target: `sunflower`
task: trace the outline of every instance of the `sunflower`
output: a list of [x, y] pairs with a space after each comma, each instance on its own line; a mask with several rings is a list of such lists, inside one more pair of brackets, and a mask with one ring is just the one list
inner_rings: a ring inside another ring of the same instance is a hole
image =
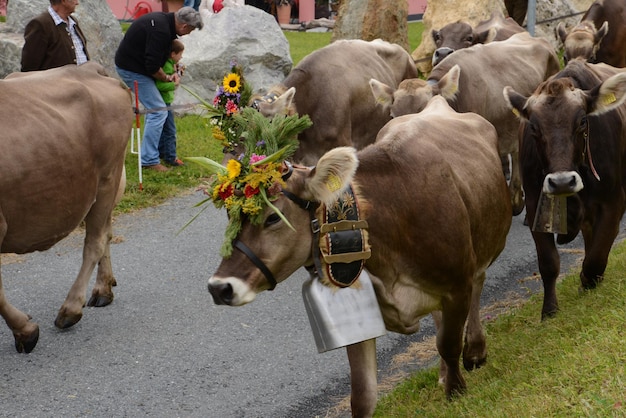
[[224, 77], [223, 82], [223, 87], [225, 92], [230, 93], [238, 93], [240, 89], [241, 85], [241, 78], [238, 74], [231, 72]]

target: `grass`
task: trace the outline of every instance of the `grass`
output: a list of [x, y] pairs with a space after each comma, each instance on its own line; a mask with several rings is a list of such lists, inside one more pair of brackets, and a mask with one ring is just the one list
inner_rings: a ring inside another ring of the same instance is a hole
[[446, 400], [443, 388], [438, 385], [438, 367], [416, 373], [379, 401], [375, 416], [388, 418], [421, 416], [426, 417], [608, 417], [626, 416], [626, 347], [625, 342], [626, 283], [623, 278], [626, 267], [626, 243], [622, 242], [611, 253], [604, 283], [596, 290], [579, 293], [578, 272], [567, 275], [558, 286], [560, 311], [555, 318], [540, 322], [542, 294], [534, 295], [530, 301], [487, 324], [489, 355], [487, 365], [470, 373], [464, 372], [468, 388], [466, 393], [450, 402]]
[[[124, 213], [157, 205], [168, 199], [186, 192], [200, 185], [205, 178], [205, 174], [202, 169], [190, 163], [183, 167], [176, 168], [166, 173], [142, 170], [143, 180], [140, 187], [137, 155], [131, 153], [129, 144], [126, 160], [127, 180], [127, 188], [121, 202], [116, 208], [115, 213]], [[177, 153], [179, 157], [198, 156], [204, 156], [221, 161], [221, 147], [213, 140], [207, 128], [205, 119], [197, 115], [187, 115], [180, 117], [176, 117], [177, 133]], [[331, 39], [332, 32], [307, 32], [285, 31], [284, 33], [290, 45], [290, 53], [295, 66], [303, 58], [312, 52], [329, 44]], [[413, 49], [419, 44], [423, 27], [422, 23], [409, 23], [409, 39]]]

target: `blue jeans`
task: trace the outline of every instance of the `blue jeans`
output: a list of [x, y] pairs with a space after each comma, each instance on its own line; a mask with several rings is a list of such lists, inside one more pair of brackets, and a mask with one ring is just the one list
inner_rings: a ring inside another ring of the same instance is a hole
[[177, 159], [176, 146], [176, 128], [174, 114], [173, 110], [169, 110], [160, 139], [159, 146], [159, 151], [160, 157], [168, 163], [173, 163]]
[[[144, 121], [144, 129], [140, 152], [141, 152], [141, 162], [142, 166], [150, 166], [160, 163], [159, 147], [160, 141], [164, 126], [168, 116], [168, 110], [146, 113]], [[122, 69], [116, 66], [116, 70], [120, 77], [134, 93], [134, 80], [138, 83], [137, 87], [139, 100], [146, 110], [160, 108], [164, 108], [166, 105], [161, 95], [156, 86], [155, 81], [152, 77]]]

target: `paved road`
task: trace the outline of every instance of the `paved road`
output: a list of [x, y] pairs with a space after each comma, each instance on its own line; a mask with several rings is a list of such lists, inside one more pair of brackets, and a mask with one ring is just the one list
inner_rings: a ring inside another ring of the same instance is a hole
[[[78, 270], [83, 236], [76, 234], [46, 252], [18, 256], [2, 255], [4, 288], [12, 303], [30, 314], [40, 325], [40, 340], [34, 351], [27, 356], [14, 351], [12, 336], [4, 324], [0, 328], [0, 416], [15, 417], [238, 417], [322, 417], [340, 398], [349, 394], [349, 373], [345, 351], [341, 349], [321, 354], [317, 353], [301, 296], [301, 286], [307, 275], [303, 268], [272, 292], [264, 292], [249, 306], [234, 308], [214, 305], [206, 289], [207, 279], [219, 263], [218, 253], [225, 226], [225, 214], [210, 208], [188, 228], [177, 235], [178, 230], [198, 211], [192, 206], [203, 197], [194, 193], [135, 214], [119, 216], [113, 225], [117, 243], [112, 246], [112, 260], [118, 283], [113, 304], [104, 308], [86, 308], [82, 320], [70, 330], [58, 331], [52, 323]], [[536, 271], [534, 249], [527, 227], [522, 226], [522, 216], [514, 217], [507, 247], [497, 264], [490, 269], [485, 291], [485, 303], [504, 298], [510, 291], [526, 294], [537, 290], [537, 281], [520, 281]], [[422, 332], [409, 337], [389, 334], [377, 340], [381, 378], [385, 375], [393, 356], [405, 350], [409, 343], [419, 341], [433, 334], [432, 324], [425, 318]], [[566, 256], [570, 264], [579, 254], [570, 251]], [[579, 238], [572, 247], [581, 247]]]

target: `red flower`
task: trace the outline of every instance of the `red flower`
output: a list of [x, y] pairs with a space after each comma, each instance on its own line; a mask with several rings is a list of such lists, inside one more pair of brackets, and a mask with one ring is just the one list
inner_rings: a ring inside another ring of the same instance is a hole
[[233, 187], [232, 185], [228, 185], [228, 186], [226, 189], [220, 188], [219, 195], [222, 200], [226, 200], [229, 197], [233, 195]]
[[254, 188], [249, 185], [246, 185], [244, 188], [244, 193], [247, 199], [259, 193], [259, 189], [258, 187]]

